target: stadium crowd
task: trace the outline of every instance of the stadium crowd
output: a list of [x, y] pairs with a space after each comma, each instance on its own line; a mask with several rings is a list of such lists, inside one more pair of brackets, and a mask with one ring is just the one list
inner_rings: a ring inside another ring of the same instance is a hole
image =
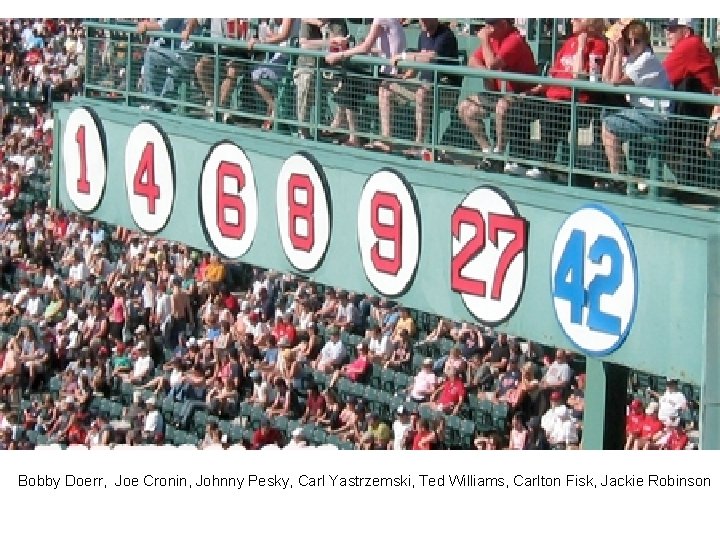
[[[0, 152], [0, 239], [2, 250], [0, 282], [0, 449], [22, 449], [45, 445], [190, 444], [205, 448], [294, 448], [318, 444], [363, 449], [572, 449], [581, 447], [585, 378], [580, 361], [569, 351], [545, 346], [475, 325], [422, 314], [389, 300], [326, 287], [295, 276], [240, 265], [180, 244], [111, 226], [47, 206], [48, 172], [52, 158], [52, 99], [68, 99], [83, 84], [83, 30], [78, 21], [30, 19], [0, 21], [5, 80], [24, 88], [41, 87], [37, 104], [2, 105], [2, 146]], [[684, 425], [688, 401], [675, 381], [668, 381], [665, 391], [628, 404], [626, 449], [679, 449], [691, 446]], [[490, 20], [475, 65], [514, 70], [511, 60], [524, 41], [507, 19]], [[367, 39], [397, 47], [403, 27], [398, 20], [375, 19]], [[462, 107], [462, 117], [470, 129], [488, 104], [471, 101]], [[581, 22], [575, 48], [593, 50], [589, 22]], [[302, 36], [323, 28], [306, 20], [288, 25]], [[332, 54], [364, 54], [370, 45], [361, 44]], [[476, 131], [478, 143], [484, 152], [491, 144]], [[44, 188], [32, 179], [44, 174]], [[508, 34], [489, 34], [496, 26]], [[502, 99], [492, 106], [502, 112]], [[559, 54], [559, 65], [569, 67]]]

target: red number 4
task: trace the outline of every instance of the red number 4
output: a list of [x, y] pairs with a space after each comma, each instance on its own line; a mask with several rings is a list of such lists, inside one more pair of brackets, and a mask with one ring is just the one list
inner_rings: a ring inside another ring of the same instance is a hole
[[466, 277], [461, 274], [469, 262], [479, 255], [485, 248], [487, 239], [497, 248], [499, 241], [499, 232], [505, 232], [513, 234], [513, 238], [501, 253], [495, 269], [490, 296], [492, 300], [499, 301], [502, 297], [503, 287], [508, 269], [517, 256], [526, 249], [527, 235], [527, 223], [522, 217], [489, 213], [487, 227], [482, 214], [477, 210], [461, 206], [455, 210], [452, 216], [451, 226], [453, 238], [460, 240], [460, 229], [463, 224], [472, 226], [475, 230], [475, 234], [460, 250], [451, 260], [451, 287], [455, 292], [482, 297], [486, 296], [486, 282], [481, 279]]
[[142, 196], [147, 198], [148, 210], [148, 214], [155, 214], [156, 210], [156, 202], [160, 197], [160, 187], [155, 183], [154, 148], [153, 142], [148, 142], [143, 151], [133, 181], [133, 190], [135, 195]]

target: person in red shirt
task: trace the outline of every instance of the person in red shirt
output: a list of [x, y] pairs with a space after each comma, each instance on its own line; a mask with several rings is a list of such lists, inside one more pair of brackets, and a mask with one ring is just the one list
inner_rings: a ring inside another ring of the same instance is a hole
[[657, 402], [651, 402], [647, 407], [645, 411], [645, 417], [642, 424], [640, 435], [636, 440], [634, 444], [634, 450], [647, 449], [662, 436], [664, 427], [658, 416], [658, 412], [659, 406]]
[[358, 382], [368, 371], [371, 365], [371, 362], [368, 355], [369, 349], [368, 344], [364, 342], [358, 345], [358, 354], [355, 360], [335, 371], [328, 387], [334, 387], [334, 386], [342, 375], [354, 382]]
[[634, 399], [631, 404], [629, 412], [626, 418], [626, 439], [625, 450], [632, 449], [637, 438], [641, 436], [643, 423], [645, 418], [642, 401], [638, 399]]
[[466, 390], [463, 381], [458, 377], [455, 369], [451, 368], [447, 371], [448, 378], [432, 395], [430, 401], [430, 406], [437, 410], [447, 414], [451, 414], [456, 415], [466, 397]]
[[661, 449], [670, 450], [685, 450], [689, 442], [688, 436], [685, 430], [685, 421], [681, 419], [677, 419], [677, 425], [673, 427], [665, 443], [661, 447]]
[[314, 422], [318, 418], [322, 417], [324, 415], [327, 405], [324, 396], [319, 391], [317, 385], [311, 383], [307, 389], [307, 397], [305, 411], [302, 417], [302, 423]]
[[251, 445], [251, 449], [256, 450], [262, 449], [264, 446], [271, 445], [276, 445], [280, 446], [282, 439], [279, 431], [271, 427], [268, 419], [265, 418], [261, 420], [259, 429], [256, 430], [253, 435]]
[[[514, 19], [486, 19], [486, 24], [479, 32], [480, 45], [469, 60], [469, 66], [499, 71], [537, 75], [537, 66], [532, 51], [527, 42], [514, 25]], [[508, 112], [513, 101], [508, 94], [523, 92], [529, 90], [529, 85], [515, 82], [490, 79], [485, 81], [487, 91], [505, 94], [480, 94], [469, 98], [460, 103], [458, 113], [483, 153], [489, 153], [493, 150], [484, 131], [484, 125], [480, 122], [487, 114], [488, 110], [494, 109], [496, 117], [496, 139], [495, 152], [503, 152], [505, 144], [505, 130]]]
[[695, 34], [692, 27], [694, 23], [694, 19], [670, 19], [665, 26], [665, 31], [668, 45], [671, 49], [663, 62], [666, 72], [671, 83], [676, 90], [697, 91], [710, 94], [714, 88], [720, 85], [717, 66], [712, 53], [708, 50], [701, 37]]
[[[603, 33], [605, 20], [590, 18], [572, 18], [572, 33], [557, 53], [549, 72], [550, 77], [558, 79], [569, 79], [586, 78], [592, 81], [601, 79], [604, 64], [608, 51], [608, 45]], [[542, 104], [541, 122], [542, 126], [541, 157], [542, 162], [554, 163], [559, 141], [567, 141], [571, 120], [570, 102], [572, 98], [572, 91], [569, 87], [538, 85], [527, 92], [528, 95], [540, 96], [544, 94], [550, 101]], [[581, 91], [576, 94], [576, 100], [583, 104], [591, 102], [591, 92]], [[532, 168], [525, 174], [532, 178], [539, 178], [542, 173], [538, 168]]]

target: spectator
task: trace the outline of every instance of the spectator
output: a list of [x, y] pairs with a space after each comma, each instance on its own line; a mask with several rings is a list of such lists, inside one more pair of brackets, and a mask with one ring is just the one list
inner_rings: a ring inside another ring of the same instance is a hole
[[561, 395], [568, 390], [572, 375], [572, 371], [567, 361], [567, 352], [562, 349], [557, 349], [555, 356], [555, 360], [550, 365], [539, 385], [540, 390], [538, 407], [541, 414], [544, 414], [548, 407], [548, 399], [551, 393], [558, 391]]
[[341, 367], [333, 373], [329, 386], [331, 388], [335, 386], [340, 377], [345, 377], [354, 382], [361, 382], [368, 373], [371, 368], [371, 362], [368, 353], [368, 343], [361, 343], [358, 347], [358, 353], [357, 358], [348, 364]]
[[[460, 104], [458, 111], [460, 117], [484, 154], [501, 153], [505, 150], [506, 129], [509, 112], [516, 99], [509, 95], [530, 90], [527, 84], [506, 81], [488, 80], [486, 90], [493, 93], [478, 95], [467, 99]], [[479, 31], [480, 46], [471, 57], [469, 61], [470, 67], [537, 75], [537, 68], [533, 54], [527, 42], [514, 25], [514, 19], [499, 19], [485, 19], [486, 25]], [[487, 115], [489, 109], [495, 111], [496, 139], [493, 149], [479, 121]]]
[[[181, 38], [179, 46], [180, 52], [175, 49], [171, 49], [169, 40], [162, 38], [152, 40], [145, 53], [142, 75], [144, 93], [148, 95], [161, 98], [174, 89], [173, 79], [167, 75], [173, 70], [181, 70], [187, 72], [192, 72], [194, 68], [194, 55], [188, 54], [188, 50], [192, 47], [192, 43], [187, 40], [197, 27], [197, 19], [167, 18], [165, 19], [145, 20], [138, 23], [137, 30], [141, 36], [147, 32], [158, 31], [179, 33]], [[150, 108], [150, 104], [145, 107]]]
[[[253, 70], [251, 75], [254, 89], [265, 103], [267, 108], [266, 113], [267, 118], [262, 125], [263, 130], [272, 130], [275, 114], [275, 100], [272, 94], [261, 84], [263, 79], [274, 81], [278, 80], [286, 69], [291, 57], [287, 54], [278, 52], [273, 54], [269, 61]], [[252, 51], [257, 42], [281, 46], [298, 46], [293, 42], [299, 38], [301, 19], [297, 18], [279, 18], [270, 21], [279, 26], [277, 32], [267, 28], [266, 35], [260, 35], [258, 39], [252, 38], [248, 41], [248, 49]]]
[[251, 445], [251, 450], [259, 450], [268, 445], [272, 445], [281, 446], [282, 439], [279, 431], [272, 427], [268, 419], [264, 418], [261, 421], [259, 429], [256, 430], [253, 435]]
[[[603, 80], [612, 84], [637, 86], [663, 90], [672, 90], [671, 85], [664, 67], [652, 50], [650, 43], [650, 34], [646, 25], [639, 21], [634, 21], [625, 28], [622, 36], [610, 41], [608, 54], [603, 73]], [[641, 136], [660, 136], [667, 130], [667, 116], [670, 106], [669, 100], [657, 100], [632, 94], [629, 98], [630, 108], [621, 110], [607, 116], [603, 119], [602, 137], [611, 175], [617, 178], [621, 172], [622, 145], [623, 141]], [[607, 188], [612, 186], [601, 183], [595, 187]], [[634, 186], [630, 186], [630, 191], [635, 190]], [[623, 61], [627, 53], [627, 62]]]
[[457, 415], [466, 397], [466, 392], [465, 387], [461, 379], [457, 375], [455, 368], [450, 368], [447, 372], [447, 378], [435, 391], [431, 397], [429, 406], [435, 410], [448, 414]]
[[[379, 97], [381, 118], [391, 119], [392, 109], [392, 100], [397, 99], [406, 99], [415, 102], [415, 144], [419, 147], [408, 151], [408, 155], [417, 156], [423, 144], [427, 126], [428, 114], [427, 99], [432, 89], [433, 73], [429, 71], [421, 71], [407, 70], [402, 75], [403, 81], [409, 81], [417, 75], [419, 84], [395, 83], [380, 86]], [[418, 53], [395, 53], [392, 57], [392, 62], [394, 66], [401, 60], [419, 63], [456, 63], [458, 56], [458, 46], [456, 36], [449, 27], [440, 23], [438, 19], [420, 19], [421, 30], [418, 41]], [[387, 152], [391, 152], [391, 146], [388, 140], [391, 136], [389, 122], [384, 128], [387, 133], [381, 133], [381, 139], [370, 144], [366, 148]], [[448, 77], [447, 83], [457, 85], [458, 81], [453, 77]]]
[[678, 417], [681, 413], [687, 409], [687, 400], [684, 394], [678, 390], [678, 381], [675, 379], [669, 379], [666, 383], [666, 387], [665, 392], [661, 395], [654, 391], [650, 390], [651, 395], [657, 399], [659, 405], [658, 418], [664, 425], [672, 417]]
[[396, 411], [397, 415], [392, 427], [393, 440], [392, 443], [392, 449], [397, 450], [402, 450], [406, 449], [408, 443], [407, 439], [412, 427], [409, 411], [401, 404]]
[[576, 421], [573, 419], [567, 406], [562, 403], [562, 393], [556, 389], [550, 396], [550, 407], [544, 414], [541, 419], [541, 426], [544, 431], [551, 449], [566, 449], [578, 444], [578, 438]]
[[313, 364], [313, 368], [327, 373], [339, 368], [347, 359], [347, 353], [344, 345], [340, 339], [340, 331], [334, 327], [330, 334], [330, 339], [321, 350], [316, 360]]
[[529, 432], [525, 426], [522, 413], [517, 413], [513, 416], [510, 434], [509, 450], [525, 450], [528, 443], [528, 438]]
[[651, 402], [646, 408], [640, 434], [635, 440], [633, 447], [636, 450], [643, 450], [648, 449], [659, 440], [663, 433], [663, 424], [658, 417], [658, 411], [659, 407], [657, 402]]
[[[387, 18], [374, 18], [363, 42], [349, 49], [329, 53], [326, 57], [328, 64], [332, 65], [350, 58], [356, 55], [377, 54], [384, 58], [392, 58], [405, 52], [406, 46], [405, 31], [399, 19]], [[351, 101], [340, 107], [331, 124], [330, 130], [341, 128], [344, 112], [347, 120], [349, 136], [345, 144], [349, 146], [357, 146], [358, 142], [356, 134], [355, 113], [355, 102]], [[385, 92], [384, 86], [388, 86], [388, 80], [401, 77], [396, 66], [381, 66], [379, 72], [381, 79], [388, 79], [380, 83], [379, 92]], [[390, 112], [390, 107], [380, 109], [381, 138], [389, 140], [391, 131]], [[351, 96], [360, 90], [359, 85], [353, 83], [356, 79], [350, 78], [345, 82], [351, 86], [350, 92], [346, 91], [345, 95]], [[342, 49], [347, 47], [347, 40], [341, 36], [331, 41], [331, 45], [335, 45]], [[382, 142], [374, 146], [383, 149]]]
[[283, 449], [290, 449], [307, 448], [308, 446], [307, 442], [304, 437], [302, 428], [297, 427], [292, 432], [292, 437], [290, 441]]
[[429, 400], [434, 394], [438, 386], [438, 379], [433, 371], [433, 362], [432, 358], [424, 358], [421, 370], [414, 378], [412, 384], [408, 389], [407, 393], [412, 401], [419, 403], [423, 403]]

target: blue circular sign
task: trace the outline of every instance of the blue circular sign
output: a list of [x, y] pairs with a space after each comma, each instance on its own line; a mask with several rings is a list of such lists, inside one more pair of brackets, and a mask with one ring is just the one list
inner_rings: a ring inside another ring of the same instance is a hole
[[562, 330], [571, 342], [586, 355], [595, 357], [608, 355], [622, 345], [632, 326], [637, 306], [638, 290], [638, 274], [636, 256], [632, 241], [626, 227], [616, 215], [606, 208], [597, 204], [588, 204], [570, 215], [561, 226], [554, 242], [551, 263], [551, 288], [555, 313]]

